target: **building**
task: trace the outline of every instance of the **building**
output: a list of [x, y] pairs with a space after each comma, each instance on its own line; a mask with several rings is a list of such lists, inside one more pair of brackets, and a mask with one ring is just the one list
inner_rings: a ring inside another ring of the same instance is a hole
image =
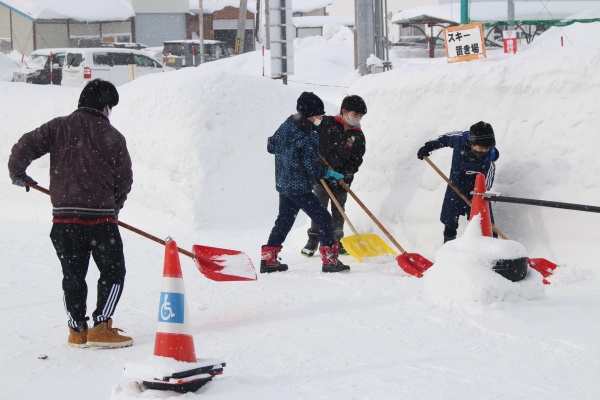
[[300, 38], [310, 36], [323, 35], [323, 26], [329, 24], [343, 25], [354, 29], [354, 15], [344, 15], [330, 16], [326, 9], [335, 2], [331, 0], [319, 0], [305, 1], [297, 0], [292, 2], [293, 22], [295, 37]]
[[[227, 43], [227, 47], [231, 49], [235, 49], [237, 34], [239, 14], [239, 1], [227, 1], [211, 2], [203, 1], [203, 15], [204, 39], [218, 40]], [[245, 23], [244, 52], [255, 50], [255, 16], [256, 10], [254, 1], [248, 1]], [[190, 39], [197, 38], [198, 27], [199, 21], [198, 17], [199, 9], [199, 2], [196, 0], [189, 0], [188, 37]]]
[[60, 47], [87, 47], [97, 45], [103, 42], [130, 42], [135, 41], [134, 27], [134, 11], [131, 5], [123, 0], [86, 1], [80, 0], [0, 0], [0, 45], [3, 51], [16, 51], [27, 56], [33, 51], [38, 49]]
[[189, 27], [188, 17], [189, 13], [190, 0], [126, 0], [131, 4], [135, 13], [135, 22], [134, 26], [135, 36], [135, 40], [133, 40], [151, 47], [157, 47], [162, 46], [164, 41], [169, 40], [178, 40], [190, 38], [187, 34]]

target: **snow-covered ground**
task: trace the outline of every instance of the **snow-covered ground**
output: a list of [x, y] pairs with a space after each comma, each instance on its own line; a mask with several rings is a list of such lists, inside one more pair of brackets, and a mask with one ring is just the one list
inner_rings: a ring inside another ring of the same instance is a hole
[[[258, 268], [260, 247], [265, 242], [277, 213], [273, 157], [266, 152], [266, 140], [295, 108], [297, 96], [306, 89], [324, 98], [328, 114], [335, 114], [346, 93], [362, 95], [370, 110], [362, 123], [368, 141], [366, 158], [352, 189], [405, 249], [437, 262], [422, 280], [405, 274], [393, 258], [357, 263], [349, 255], [342, 259], [353, 268], [349, 275], [322, 275], [319, 259], [299, 256], [310, 220], [301, 213], [280, 254], [291, 269], [285, 273], [259, 276], [257, 282], [217, 282], [206, 279], [184, 255], [181, 261], [197, 356], [225, 360], [225, 373], [195, 393], [183, 395], [150, 391], [136, 395], [122, 372], [127, 363], [148, 361], [153, 353], [165, 248], [123, 229], [128, 272], [125, 290], [113, 321], [135, 339], [133, 347], [117, 350], [73, 349], [66, 345], [68, 331], [62, 303], [60, 266], [49, 239], [51, 208], [47, 195], [14, 187], [6, 175], [0, 182], [0, 258], [2, 262], [0, 348], [0, 392], [5, 399], [53, 400], [154, 398], [281, 399], [597, 399], [600, 388], [600, 278], [598, 214], [520, 205], [494, 204], [496, 224], [510, 238], [522, 244], [530, 257], [544, 257], [560, 265], [545, 287], [535, 270], [523, 281], [514, 284], [468, 263], [469, 246], [478, 251], [491, 245], [461, 219], [460, 240], [442, 247], [442, 226], [438, 219], [446, 184], [416, 153], [424, 142], [448, 131], [465, 130], [480, 119], [493, 124], [500, 152], [494, 190], [513, 196], [600, 206], [600, 161], [597, 156], [600, 92], [600, 46], [588, 40], [600, 34], [599, 24], [576, 25], [550, 30], [517, 55], [492, 54], [487, 60], [449, 64], [443, 59], [394, 59], [394, 70], [361, 78], [354, 70], [350, 31], [330, 27], [323, 36], [295, 41], [295, 72], [287, 86], [263, 76], [260, 51], [188, 69], [145, 77], [119, 87], [121, 101], [113, 111], [112, 123], [126, 136], [134, 165], [134, 186], [120, 220], [160, 237], [172, 236], [183, 249], [198, 244], [246, 251]], [[25, 133], [53, 117], [70, 113], [76, 106], [80, 88], [0, 82], [0, 164], [6, 165], [12, 145]], [[359, 232], [383, 234], [351, 198], [346, 211]], [[43, 186], [48, 186], [48, 156], [34, 162], [27, 172]], [[448, 173], [451, 150], [441, 148], [430, 159]], [[94, 309], [96, 269], [90, 264], [88, 309]]]

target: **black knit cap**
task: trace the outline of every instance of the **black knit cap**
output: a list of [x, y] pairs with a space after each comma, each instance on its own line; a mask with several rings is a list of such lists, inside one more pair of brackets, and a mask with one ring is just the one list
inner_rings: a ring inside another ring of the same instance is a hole
[[470, 132], [467, 138], [468, 143], [472, 145], [477, 145], [485, 147], [494, 147], [496, 144], [494, 132], [492, 126], [488, 123], [480, 121], [470, 127]]
[[322, 100], [312, 92], [303, 92], [299, 97], [297, 101], [297, 112], [303, 116], [307, 118], [319, 115], [325, 115], [324, 104]]
[[107, 105], [111, 109], [119, 103], [119, 96], [116, 87], [110, 82], [100, 79], [94, 79], [85, 86], [82, 91], [79, 98], [78, 107], [83, 107], [95, 109], [102, 112]]
[[356, 95], [351, 95], [345, 97], [342, 102], [340, 112], [340, 114], [342, 109], [346, 110], [349, 112], [351, 111], [359, 114], [363, 114], [363, 115], [367, 113], [367, 107], [365, 102], [360, 96]]

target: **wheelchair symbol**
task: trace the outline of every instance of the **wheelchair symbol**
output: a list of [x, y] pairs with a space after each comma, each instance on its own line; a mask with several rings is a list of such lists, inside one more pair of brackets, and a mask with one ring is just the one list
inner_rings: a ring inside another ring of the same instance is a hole
[[165, 294], [163, 304], [162, 302], [160, 313], [161, 311], [161, 316], [163, 320], [168, 320], [174, 317], [175, 317], [175, 312], [174, 314], [171, 307], [171, 303], [168, 300], [168, 294]]

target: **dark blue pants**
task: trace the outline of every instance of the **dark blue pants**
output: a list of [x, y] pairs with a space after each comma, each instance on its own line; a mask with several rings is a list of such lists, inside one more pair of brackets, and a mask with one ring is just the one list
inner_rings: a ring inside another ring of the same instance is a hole
[[54, 223], [50, 235], [53, 244], [62, 266], [63, 276], [62, 284], [64, 295], [64, 304], [67, 312], [69, 325], [73, 328], [87, 319], [86, 314], [87, 287], [86, 278], [91, 254], [100, 272], [100, 276], [97, 283], [97, 301], [96, 308], [92, 315], [94, 322], [100, 322], [108, 320], [113, 314], [121, 296], [126, 272], [122, 241], [117, 224], [109, 222], [92, 225], [85, 225], [70, 223]]
[[314, 193], [310, 192], [302, 195], [284, 195], [280, 193], [279, 198], [279, 213], [269, 237], [267, 246], [281, 246], [285, 240], [293, 225], [300, 209], [304, 211], [319, 227], [319, 238], [322, 246], [332, 246], [334, 242], [333, 237], [332, 217], [327, 210], [321, 203]]
[[[320, 184], [316, 183], [314, 187], [314, 193], [326, 209], [331, 202], [331, 208], [332, 222], [334, 234], [334, 240], [337, 242], [344, 237], [344, 218], [336, 206], [331, 200], [325, 188]], [[327, 182], [328, 186], [342, 208], [344, 211], [348, 193], [341, 185], [334, 185]], [[313, 221], [309, 230], [309, 234], [316, 234], [319, 229], [317, 224]]]

